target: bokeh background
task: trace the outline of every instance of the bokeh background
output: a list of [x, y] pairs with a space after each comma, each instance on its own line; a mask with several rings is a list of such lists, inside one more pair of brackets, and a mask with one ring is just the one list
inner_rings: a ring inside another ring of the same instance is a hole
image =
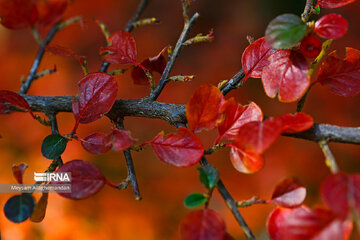
[[[0, 217], [1, 240], [29, 240], [36, 239], [57, 240], [88, 239], [163, 240], [179, 239], [178, 226], [181, 219], [192, 210], [184, 208], [183, 200], [189, 193], [206, 191], [199, 182], [196, 166], [184, 169], [178, 169], [160, 162], [153, 153], [149, 146], [133, 156], [143, 201], [134, 201], [132, 189], [117, 191], [107, 186], [95, 196], [85, 200], [75, 201], [62, 198], [56, 194], [50, 194], [47, 214], [42, 223], [25, 222], [21, 224], [9, 223], [1, 210]], [[204, 83], [216, 84], [222, 80], [230, 78], [241, 69], [241, 56], [248, 43], [245, 36], [262, 37], [268, 22], [279, 14], [286, 13], [301, 14], [306, 0], [222, 0], [193, 0], [190, 12], [199, 12], [200, 16], [190, 35], [205, 33], [214, 28], [215, 42], [184, 47], [171, 75], [192, 74], [197, 76], [192, 82], [168, 84], [158, 100], [166, 102], [186, 104], [196, 87]], [[316, 143], [282, 136], [265, 154], [265, 167], [251, 176], [237, 172], [231, 165], [227, 149], [222, 150], [209, 157], [210, 162], [217, 167], [226, 186], [236, 200], [244, 200], [256, 195], [265, 199], [270, 198], [275, 185], [285, 177], [295, 176], [306, 185], [308, 192], [306, 204], [314, 206], [323, 204], [319, 196], [319, 188], [322, 180], [330, 173], [324, 162], [324, 157]], [[75, 0], [66, 11], [65, 18], [81, 14], [87, 19], [83, 27], [74, 25], [57, 34], [52, 43], [68, 47], [87, 57], [90, 71], [96, 72], [102, 62], [98, 54], [99, 47], [106, 45], [105, 40], [93, 19], [103, 20], [113, 32], [122, 29], [132, 15], [139, 1], [131, 0]], [[0, 183], [15, 183], [11, 173], [11, 164], [24, 162], [30, 165], [24, 177], [26, 183], [33, 183], [33, 172], [46, 170], [50, 162], [42, 157], [40, 149], [42, 139], [50, 133], [50, 129], [39, 124], [31, 119], [28, 114], [15, 113], [0, 116]], [[142, 17], [155, 17], [161, 20], [161, 24], [142, 27], [133, 31], [137, 45], [139, 61], [155, 55], [164, 47], [170, 44], [174, 46], [183, 26], [181, 5], [179, 0], [151, 0]], [[12, 31], [0, 26], [0, 89], [19, 90], [21, 76], [26, 76], [31, 66], [37, 47], [28, 30]], [[350, 126], [360, 126], [360, 97], [342, 98], [328, 92], [327, 87], [315, 86], [309, 96], [304, 111], [312, 116], [316, 122]], [[77, 82], [82, 76], [81, 68], [75, 60], [54, 56], [46, 53], [40, 69], [56, 66], [59, 72], [35, 81], [28, 94], [36, 95], [73, 95], [78, 93]], [[127, 171], [123, 154], [111, 152], [97, 156], [85, 152], [77, 141], [71, 141], [63, 156], [63, 160], [81, 159], [95, 163], [112, 182], [119, 183], [126, 177]], [[261, 107], [265, 115], [279, 115], [295, 111], [296, 103], [285, 104], [266, 97], [260, 79], [249, 79], [241, 88], [228, 94], [244, 105], [253, 100]], [[346, 45], [360, 50], [360, 1], [344, 7], [331, 10], [323, 10], [322, 14], [330, 12], [341, 13], [349, 22], [349, 30], [345, 37], [334, 42], [332, 49], [337, 49], [342, 56]], [[161, 120], [128, 117], [124, 124], [140, 142], [149, 141], [160, 131], [171, 132], [176, 130]], [[267, 217], [274, 205], [258, 205], [239, 210], [259, 239], [268, 239], [265, 227]], [[343, 144], [330, 144], [341, 169], [347, 172], [360, 172], [360, 147]], [[132, 84], [129, 71], [117, 77], [119, 87], [118, 98], [124, 99], [145, 97], [149, 88]], [[236, 239], [243, 239], [243, 233], [217, 191], [209, 206], [219, 211], [226, 221], [228, 232]], [[83, 137], [94, 131], [110, 132], [111, 123], [105, 118], [93, 123], [79, 126], [79, 135]], [[71, 132], [75, 117], [69, 113], [58, 114], [60, 132], [64, 134]], [[211, 146], [216, 137], [216, 130], [200, 134], [205, 146]], [[1, 208], [12, 194], [0, 194]], [[351, 239], [360, 239], [359, 234], [355, 230]], [[110, 66], [114, 70], [120, 66]], [[34, 194], [38, 200], [40, 194]]]

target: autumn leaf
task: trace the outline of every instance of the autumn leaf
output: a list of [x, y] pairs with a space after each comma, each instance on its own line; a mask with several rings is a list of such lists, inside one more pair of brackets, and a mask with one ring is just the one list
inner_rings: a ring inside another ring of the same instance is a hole
[[23, 184], [23, 175], [28, 166], [27, 164], [23, 163], [22, 163], [18, 165], [14, 164], [12, 166], [12, 171], [13, 175], [19, 184]]
[[204, 129], [210, 130], [214, 128], [221, 115], [219, 112], [219, 110], [224, 101], [224, 98], [220, 90], [216, 87], [208, 84], [204, 84], [196, 88], [194, 93], [189, 101], [186, 106], [186, 115], [188, 123], [189, 129], [194, 132], [199, 132]]
[[294, 240], [331, 240], [348, 239], [352, 229], [352, 225], [351, 221], [338, 218], [336, 218], [332, 212], [326, 209], [318, 209], [312, 210], [303, 205], [297, 208], [284, 208], [278, 207], [273, 210], [270, 215], [267, 222], [267, 228], [269, 235], [272, 240], [285, 240], [289, 239]]
[[48, 201], [48, 194], [47, 192], [43, 192], [41, 197], [37, 203], [36, 204], [32, 213], [30, 217], [30, 221], [35, 222], [40, 222], [44, 219], [46, 212]]
[[110, 42], [109, 46], [105, 48], [100, 48], [99, 55], [103, 55], [103, 59], [108, 62], [114, 64], [136, 64], [136, 58], [137, 54], [136, 45], [135, 41], [131, 34], [126, 31], [120, 30], [122, 31], [117, 31], [110, 35], [108, 42]]
[[18, 94], [17, 93], [5, 90], [0, 90], [0, 114], [4, 114], [9, 113], [13, 110], [12, 108], [14, 107], [23, 111], [28, 112], [29, 112], [31, 116], [35, 119], [35, 117], [31, 110], [31, 109], [28, 103], [23, 97]]
[[219, 111], [220, 113], [224, 114], [224, 120], [217, 125], [219, 134], [219, 136], [215, 143], [217, 143], [222, 139], [230, 140], [234, 140], [239, 131], [242, 126], [247, 123], [253, 121], [262, 121], [263, 117], [262, 111], [261, 111], [260, 107], [253, 102], [245, 106], [240, 105], [233, 99], [235, 98], [230, 98], [224, 102]]
[[269, 97], [274, 98], [277, 94], [280, 102], [292, 102], [302, 97], [302, 96], [308, 88], [310, 83], [310, 80], [307, 74], [309, 69], [306, 59], [301, 54], [294, 51], [288, 50], [279, 50], [271, 56], [271, 63], [263, 69], [262, 76], [262, 82], [266, 93]]
[[343, 6], [344, 6], [351, 3], [355, 1], [356, 0], [318, 0], [318, 3], [320, 7], [325, 8], [337, 8]]
[[346, 48], [346, 55], [344, 59], [340, 59], [337, 55], [336, 50], [330, 53], [322, 64], [319, 73], [317, 81], [323, 85], [328, 84], [330, 85], [330, 91], [337, 95], [344, 96], [344, 97], [353, 96], [360, 92], [360, 51], [352, 48]]
[[295, 114], [285, 114], [280, 117], [282, 121], [282, 133], [291, 133], [300, 132], [308, 129], [312, 127], [314, 123], [312, 117], [304, 113], [299, 112]]
[[339, 14], [331, 13], [333, 14], [328, 14], [322, 17], [318, 20], [316, 21], [314, 31], [316, 34], [324, 38], [329, 39], [336, 39], [342, 37], [346, 33], [348, 28], [348, 24], [347, 20], [340, 15]]
[[84, 149], [89, 152], [93, 154], [101, 154], [106, 152], [110, 150], [112, 146], [113, 145], [105, 145], [104, 140], [104, 139], [107, 135], [104, 133], [99, 132], [95, 132], [82, 139], [81, 138], [81, 143]]
[[38, 11], [36, 6], [33, 1], [25, 0], [0, 0], [0, 17], [2, 18], [1, 23], [4, 27], [11, 29], [21, 29], [32, 26], [37, 21], [38, 17]]
[[151, 142], [143, 143], [146, 144], [150, 144], [158, 158], [162, 161], [177, 167], [188, 167], [193, 165], [197, 163], [203, 155], [203, 146], [200, 140], [188, 129], [183, 127], [179, 127], [177, 133], [173, 134], [169, 134], [164, 138], [164, 132], [159, 133]]
[[304, 38], [303, 39], [300, 44], [300, 52], [306, 57], [310, 58], [314, 58], [318, 56], [322, 49], [322, 43], [320, 39], [317, 36], [313, 35], [309, 35]]
[[51, 45], [49, 45], [45, 46], [45, 50], [52, 53], [54, 55], [58, 55], [60, 56], [73, 58], [77, 60], [81, 63], [86, 58], [85, 56], [81, 56], [77, 54], [77, 53], [70, 49], [59, 45], [53, 44]]
[[74, 114], [76, 119], [76, 123], [74, 128], [73, 133], [75, 132], [79, 123], [87, 123], [95, 121], [100, 118], [106, 113], [110, 110], [115, 101], [118, 89], [117, 83], [111, 75], [104, 73], [91, 73], [81, 79], [79, 83], [80, 87], [80, 94], [79, 99], [73, 101], [72, 108]]
[[257, 153], [253, 150], [252, 149], [240, 148], [236, 146], [231, 145], [230, 155], [230, 159], [235, 169], [241, 173], [250, 174], [254, 173], [258, 171], [263, 167], [264, 163], [264, 161], [262, 155]]
[[[162, 74], [165, 68], [167, 63], [165, 58], [163, 54], [164, 52], [167, 48], [164, 48], [158, 55], [154, 57], [148, 58], [141, 62], [141, 65], [147, 69], [150, 73], [156, 72], [160, 74]], [[144, 71], [141, 67], [137, 66], [135, 66], [132, 70], [131, 74], [134, 84], [144, 85], [148, 85], [149, 84], [149, 80], [146, 75]]]
[[37, 2], [37, 6], [39, 14], [38, 24], [39, 28], [42, 28], [53, 24], [59, 21], [64, 13], [67, 7], [68, 1], [66, 0], [49, 0], [45, 1], [39, 1]]
[[[92, 163], [86, 161], [78, 160], [73, 160], [66, 163], [59, 168], [56, 173], [71, 173], [71, 182], [68, 184], [71, 184], [71, 192], [58, 192], [58, 194], [66, 198], [75, 199], [82, 199], [87, 198], [97, 193], [103, 187], [106, 182], [105, 178], [98, 168]], [[51, 184], [56, 185], [61, 185], [65, 184], [64, 182], [52, 181]]]
[[218, 213], [211, 209], [204, 209], [202, 210], [197, 210], [192, 212], [183, 218], [180, 224], [180, 240], [223, 240], [226, 235], [226, 227], [224, 221]]
[[113, 129], [111, 133], [104, 137], [104, 139], [103, 139], [105, 147], [112, 147], [114, 151], [121, 151], [125, 150], [129, 148], [133, 145], [135, 144], [136, 140], [132, 138], [129, 131], [125, 130]]
[[30, 217], [34, 209], [35, 205], [35, 201], [32, 195], [27, 193], [22, 193], [24, 194], [16, 195], [7, 200], [4, 207], [4, 211], [6, 218], [13, 222], [18, 223], [24, 222], [26, 220]]
[[293, 178], [286, 178], [277, 185], [272, 195], [271, 200], [268, 201], [283, 207], [290, 208], [297, 207], [301, 205], [305, 199], [306, 195], [306, 189], [303, 184], [298, 181], [297, 179]]
[[261, 76], [262, 69], [270, 63], [269, 58], [276, 50], [273, 49], [265, 39], [265, 37], [263, 37], [258, 39], [252, 43], [247, 47], [243, 53], [242, 58], [242, 65], [245, 76], [243, 80], [244, 81], [249, 77], [256, 78], [260, 78]]
[[346, 218], [351, 214], [351, 210], [356, 210], [360, 214], [360, 175], [358, 174], [348, 175], [344, 173], [338, 173], [331, 175], [324, 180], [321, 187], [321, 195], [323, 200], [330, 209], [335, 213], [341, 217]]

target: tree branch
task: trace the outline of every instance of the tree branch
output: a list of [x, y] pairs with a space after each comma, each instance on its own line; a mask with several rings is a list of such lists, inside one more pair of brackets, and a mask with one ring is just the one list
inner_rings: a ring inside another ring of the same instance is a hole
[[36, 78], [36, 74], [45, 52], [45, 48], [50, 42], [58, 31], [59, 29], [59, 23], [55, 23], [49, 31], [47, 35], [42, 43], [39, 48], [32, 66], [29, 74], [25, 82], [23, 82], [20, 89], [20, 93], [27, 93], [32, 83]]
[[154, 101], [156, 100], [161, 93], [168, 81], [169, 76], [171, 71], [180, 52], [183, 46], [183, 44], [186, 40], [188, 34], [191, 28], [195, 22], [199, 15], [198, 13], [195, 13], [189, 21], [185, 21], [183, 30], [170, 57], [165, 68], [158, 84], [155, 89], [151, 92], [148, 98]]
[[243, 84], [242, 80], [245, 76], [245, 75], [243, 71], [244, 70], [240, 70], [235, 76], [231, 78], [228, 82], [221, 90], [224, 96], [228, 94], [230, 91], [239, 87]]
[[308, 21], [310, 17], [313, 12], [313, 10], [314, 0], [306, 0], [306, 4], [304, 10], [304, 11], [301, 15], [302, 20], [303, 22], [307, 22]]
[[[141, 99], [132, 99], [128, 100], [124, 99], [116, 100], [116, 101], [109, 113], [106, 115], [111, 119], [115, 119], [118, 117], [125, 117], [127, 116], [140, 117], [162, 119], [175, 126], [176, 122], [186, 123], [185, 110], [185, 105], [164, 103], [160, 102]], [[360, 127], [344, 127], [333, 125], [315, 123], [311, 129], [302, 132], [289, 134], [282, 134], [285, 136], [309, 140], [317, 142], [321, 140], [326, 140], [330, 142], [348, 143], [360, 145]], [[45, 113], [50, 112], [72, 112], [72, 96], [60, 96], [56, 97], [42, 96], [36, 96], [21, 94], [27, 100], [33, 112], [41, 112]]]
[[[139, 4], [135, 13], [131, 19], [129, 21], [124, 29], [125, 31], [130, 32], [134, 29], [134, 23], [138, 20], [148, 4], [150, 0], [142, 0]], [[107, 70], [110, 65], [111, 64], [105, 61], [104, 61], [101, 66], [99, 72], [107, 72]]]

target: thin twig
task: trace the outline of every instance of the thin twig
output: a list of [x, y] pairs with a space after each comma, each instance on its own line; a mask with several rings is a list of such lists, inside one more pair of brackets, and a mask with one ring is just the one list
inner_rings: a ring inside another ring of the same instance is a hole
[[195, 13], [188, 22], [185, 21], [183, 30], [170, 57], [164, 70], [160, 80], [154, 91], [152, 91], [148, 97], [150, 99], [154, 101], [156, 100], [161, 93], [168, 81], [167, 80], [178, 56], [181, 50], [189, 32], [199, 15], [198, 13]]
[[324, 154], [326, 162], [326, 164], [330, 169], [332, 173], [337, 173], [339, 169], [338, 168], [335, 158], [332, 153], [329, 146], [327, 141], [326, 140], [322, 140], [318, 142], [318, 143]]
[[311, 15], [312, 13], [313, 15], [313, 10], [314, 0], [306, 0], [306, 4], [304, 10], [304, 11], [301, 15], [301, 17], [303, 22], [307, 22], [309, 19]]
[[[128, 175], [127, 179], [129, 179], [131, 183], [134, 194], [136, 200], [141, 200], [142, 198], [142, 197], [140, 193], [136, 176], [135, 172], [135, 168], [133, 162], [132, 156], [130, 150], [128, 149], [124, 151], [124, 155], [126, 160], [126, 163], [128, 171]], [[116, 127], [119, 129], [124, 129], [123, 119], [119, 118], [115, 121]]]
[[[135, 13], [129, 21], [124, 29], [125, 31], [130, 32], [134, 29], [134, 23], [139, 19], [141, 15], [144, 11], [150, 0], [142, 0], [139, 4]], [[110, 65], [111, 64], [105, 61], [104, 61], [101, 66], [99, 72], [107, 72], [107, 70]]]
[[245, 75], [243, 71], [244, 70], [240, 70], [237, 74], [232, 77], [228, 82], [221, 90], [224, 96], [228, 94], [231, 90], [238, 88], [243, 84], [243, 81], [242, 81], [245, 76]]
[[[255, 237], [251, 230], [248, 226], [238, 209], [237, 204], [237, 203], [226, 188], [220, 178], [219, 180], [216, 187], [223, 198], [225, 200], [228, 207], [231, 211], [233, 214], [236, 220], [239, 224], [243, 231], [246, 237], [246, 239], [255, 239]], [[201, 165], [205, 166], [210, 164], [204, 156], [200, 161]]]
[[38, 50], [34, 61], [29, 74], [25, 82], [23, 82], [20, 89], [20, 93], [27, 93], [32, 83], [36, 78], [36, 75], [40, 64], [42, 60], [43, 56], [45, 52], [45, 48], [51, 41], [59, 29], [59, 23], [55, 23], [49, 31], [43, 42], [41, 44]]

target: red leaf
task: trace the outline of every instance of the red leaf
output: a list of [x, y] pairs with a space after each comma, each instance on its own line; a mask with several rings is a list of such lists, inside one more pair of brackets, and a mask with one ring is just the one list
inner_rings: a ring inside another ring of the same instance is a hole
[[35, 207], [30, 217], [30, 220], [33, 222], [40, 222], [44, 219], [46, 212], [48, 201], [48, 194], [50, 193], [44, 192], [43, 192], [41, 197], [38, 202], [37, 202]]
[[[160, 74], [162, 74], [165, 68], [167, 63], [165, 57], [163, 56], [163, 52], [168, 48], [164, 48], [157, 56], [151, 58], [145, 59], [142, 63], [141, 61], [141, 65], [147, 69], [150, 73], [157, 72]], [[141, 67], [137, 66], [135, 67], [134, 67], [131, 73], [132, 78], [134, 82], [134, 84], [144, 85], [148, 85], [149, 81], [146, 75]]]
[[351, 3], [355, 1], [356, 0], [318, 0], [318, 3], [320, 7], [325, 8], [337, 8]]
[[321, 189], [321, 195], [324, 201], [329, 208], [336, 214], [344, 218], [348, 217], [351, 210], [354, 209], [360, 213], [360, 174], [352, 175], [347, 175], [343, 173], [337, 173], [330, 176], [326, 178], [322, 184]]
[[264, 161], [262, 155], [257, 153], [250, 149], [244, 149], [236, 147], [237, 146], [229, 145], [231, 146], [230, 155], [230, 159], [233, 165], [236, 170], [243, 173], [250, 174], [254, 173], [258, 171], [263, 167], [264, 163]]
[[215, 127], [217, 122], [221, 116], [219, 110], [224, 101], [224, 98], [220, 90], [216, 87], [208, 84], [204, 84], [196, 88], [196, 90], [187, 104], [186, 109], [186, 115], [188, 123], [189, 129], [195, 132], [199, 132], [204, 129], [210, 130]]
[[274, 98], [278, 94], [279, 101], [284, 102], [292, 102], [302, 97], [306, 90], [309, 86], [310, 80], [307, 74], [309, 67], [307, 63], [305, 58], [299, 53], [289, 50], [279, 50], [270, 57], [271, 63], [264, 68], [262, 74], [262, 82], [266, 93], [269, 97]]
[[230, 145], [242, 149], [251, 149], [253, 153], [261, 154], [280, 136], [282, 129], [282, 121], [278, 118], [269, 118], [262, 122], [251, 122], [247, 123], [241, 127], [237, 135], [235, 141]]
[[313, 125], [313, 121], [312, 117], [306, 114], [298, 112], [294, 115], [289, 113], [284, 115], [279, 118], [281, 119], [283, 124], [282, 131], [284, 133], [291, 133], [300, 132], [308, 129], [312, 127]]
[[200, 140], [188, 129], [183, 127], [178, 127], [178, 133], [172, 134], [168, 134], [164, 139], [164, 132], [160, 132], [151, 142], [143, 143], [146, 144], [150, 144], [158, 158], [162, 161], [169, 164], [173, 165], [177, 167], [188, 167], [193, 165], [197, 163], [203, 155], [203, 146]]
[[300, 206], [302, 204], [305, 199], [306, 195], [306, 189], [303, 184], [298, 181], [297, 179], [291, 178], [287, 178], [280, 182], [276, 187], [269, 202], [279, 205], [283, 207], [291, 208]]
[[119, 31], [112, 33], [108, 40], [111, 44], [105, 48], [100, 48], [99, 54], [103, 55], [104, 60], [110, 63], [115, 64], [136, 64], [136, 58], [137, 54], [136, 45], [135, 41], [131, 34], [125, 31]]
[[62, 46], [53, 44], [54, 45], [51, 45], [45, 46], [45, 50], [52, 53], [52, 54], [61, 56], [65, 57], [69, 57], [73, 58], [77, 60], [81, 63], [86, 58], [85, 56], [81, 56], [77, 54], [77, 53], [70, 49]]
[[183, 218], [180, 224], [180, 240], [222, 240], [226, 237], [226, 227], [224, 221], [218, 213], [211, 209], [204, 209], [202, 210], [197, 210], [192, 212]]
[[[82, 199], [87, 198], [97, 193], [104, 185], [106, 181], [105, 177], [103, 175], [97, 167], [92, 163], [86, 161], [78, 160], [73, 160], [66, 163], [59, 168], [56, 172], [59, 173], [71, 173], [71, 193], [57, 193], [65, 198], [76, 199]], [[65, 184], [62, 182], [50, 182], [55, 185], [60, 184], [60, 185]]]
[[249, 77], [256, 78], [260, 78], [261, 76], [262, 69], [269, 64], [270, 64], [269, 58], [272, 54], [276, 52], [267, 42], [264, 37], [258, 39], [252, 43], [247, 47], [243, 53], [242, 58], [242, 64], [245, 75], [244, 81]]
[[318, 56], [322, 49], [322, 43], [320, 39], [314, 35], [308, 35], [301, 41], [300, 48], [300, 52], [306, 57], [310, 58], [314, 58]]
[[216, 143], [221, 139], [233, 140], [238, 133], [240, 128], [245, 124], [252, 121], [262, 121], [263, 117], [262, 111], [259, 106], [252, 102], [248, 105], [244, 106], [237, 104], [234, 98], [230, 98], [224, 102], [224, 103], [221, 107], [219, 112], [225, 115], [224, 119], [218, 126], [219, 137], [216, 141]]
[[104, 139], [106, 135], [105, 133], [96, 132], [89, 135], [80, 141], [84, 149], [89, 152], [93, 154], [101, 154], [106, 152], [110, 150], [111, 149], [111, 145], [108, 145], [110, 146], [104, 144]]
[[38, 24], [40, 28], [48, 26], [53, 24], [59, 21], [61, 18], [67, 7], [67, 0], [48, 0], [46, 1], [38, 1], [37, 5], [39, 13], [39, 17]]
[[319, 71], [318, 80], [322, 85], [329, 84], [331, 88], [330, 89], [334, 94], [347, 97], [348, 96], [352, 96], [358, 94], [360, 91], [360, 51], [352, 48], [346, 48], [346, 57], [340, 60], [335, 51], [334, 51], [328, 55], [324, 62], [323, 62]]
[[32, 26], [38, 18], [38, 11], [33, 1], [27, 0], [0, 0], [0, 15], [2, 19], [1, 24], [5, 27], [11, 29], [20, 29]]
[[316, 34], [317, 34], [322, 37], [328, 39], [336, 39], [342, 37], [346, 33], [348, 28], [348, 24], [347, 20], [340, 15], [339, 14], [331, 13], [333, 14], [328, 14], [322, 17], [317, 21], [316, 21], [314, 30]]
[[11, 107], [15, 107], [26, 112], [29, 112], [33, 118], [35, 118], [34, 114], [32, 112], [28, 103], [23, 97], [18, 94], [17, 93], [5, 90], [0, 90], [0, 114], [4, 114], [9, 113], [12, 111]]
[[112, 147], [114, 151], [122, 151], [127, 149], [133, 145], [137, 141], [130, 136], [130, 132], [125, 130], [113, 129], [112, 132], [105, 137], [104, 138], [104, 143], [106, 147]]
[[74, 132], [76, 131], [78, 123], [87, 123], [92, 122], [102, 117], [106, 113], [110, 110], [115, 101], [118, 89], [117, 83], [111, 75], [104, 73], [91, 73], [81, 79], [79, 83], [80, 87], [80, 95], [78, 100], [73, 101], [72, 108], [74, 114], [76, 118], [76, 124], [73, 131]]
[[28, 166], [27, 164], [23, 163], [22, 163], [18, 165], [14, 164], [12, 166], [12, 171], [13, 175], [19, 184], [23, 184], [23, 175]]
[[352, 229], [352, 222], [348, 220], [337, 219], [329, 210], [321, 209], [312, 210], [303, 205], [297, 208], [283, 208], [279, 207], [273, 210], [268, 219], [267, 224], [267, 229], [271, 239], [274, 240], [342, 240], [348, 239]]

